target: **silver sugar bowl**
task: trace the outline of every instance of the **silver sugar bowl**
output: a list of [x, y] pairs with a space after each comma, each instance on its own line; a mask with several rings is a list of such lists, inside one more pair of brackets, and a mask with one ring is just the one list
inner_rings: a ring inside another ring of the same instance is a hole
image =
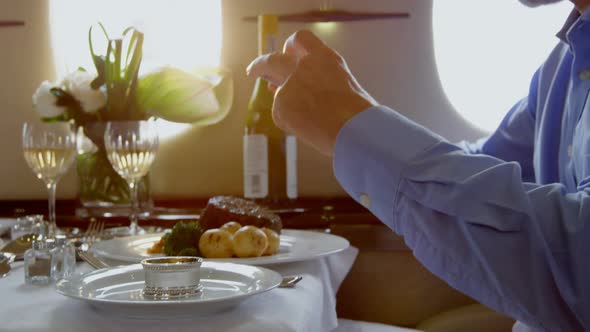
[[198, 295], [203, 287], [200, 284], [200, 269], [203, 259], [198, 257], [179, 256], [177, 257], [166, 257], [148, 258], [141, 261], [145, 275], [145, 286], [143, 290], [144, 297], [159, 300], [163, 300], [190, 297]]

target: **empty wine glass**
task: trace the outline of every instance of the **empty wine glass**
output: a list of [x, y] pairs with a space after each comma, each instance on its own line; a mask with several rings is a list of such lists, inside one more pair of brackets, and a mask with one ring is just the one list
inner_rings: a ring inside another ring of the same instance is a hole
[[53, 237], [56, 233], [57, 229], [56, 225], [55, 204], [56, 187], [59, 180], [72, 164], [76, 155], [76, 135], [73, 124], [68, 122], [53, 122], [51, 123], [25, 123], [23, 127], [22, 142], [25, 160], [37, 177], [45, 182], [49, 194], [48, 205], [48, 217], [49, 221], [48, 230], [48, 236]]
[[154, 121], [120, 121], [107, 123], [104, 139], [108, 158], [116, 172], [128, 183], [131, 196], [131, 206], [129, 234], [133, 235], [142, 232], [137, 223], [138, 205], [138, 187], [140, 179], [147, 174], [155, 157], [156, 152], [159, 144], [157, 130]]

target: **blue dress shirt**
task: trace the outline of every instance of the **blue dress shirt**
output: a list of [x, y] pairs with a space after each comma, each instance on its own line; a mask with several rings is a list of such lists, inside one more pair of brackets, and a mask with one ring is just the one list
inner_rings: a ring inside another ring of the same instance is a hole
[[334, 168], [336, 176], [346, 191], [394, 231], [404, 236], [406, 242], [421, 263], [452, 286], [496, 310], [517, 319], [537, 331], [590, 331], [590, 224], [590, 159], [590, 10], [568, 25], [566, 39], [561, 41], [532, 78], [529, 95], [512, 108], [496, 131], [489, 137], [474, 144], [453, 144], [396, 112], [383, 106], [373, 107], [357, 115], [347, 122], [338, 135], [334, 155]]

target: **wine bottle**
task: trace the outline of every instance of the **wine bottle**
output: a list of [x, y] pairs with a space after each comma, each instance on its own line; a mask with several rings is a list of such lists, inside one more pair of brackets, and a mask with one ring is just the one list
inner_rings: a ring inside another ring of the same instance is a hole
[[[272, 108], [274, 96], [273, 92], [269, 90], [267, 82], [261, 78], [257, 78], [248, 106], [243, 143], [244, 197], [275, 205], [280, 205], [297, 198], [297, 144], [295, 136], [287, 135], [274, 124], [272, 117]], [[258, 51], [259, 55], [274, 52], [277, 41], [276, 36], [278, 28], [278, 17], [264, 14], [258, 17]]]

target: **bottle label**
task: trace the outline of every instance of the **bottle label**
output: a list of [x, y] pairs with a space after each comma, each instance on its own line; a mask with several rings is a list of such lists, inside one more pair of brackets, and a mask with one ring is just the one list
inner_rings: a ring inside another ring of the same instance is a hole
[[249, 198], [265, 198], [268, 194], [268, 140], [266, 136], [258, 134], [256, 135], [245, 135], [243, 141], [244, 185], [244, 197]]
[[286, 172], [287, 176], [286, 179], [287, 197], [291, 199], [295, 199], [298, 197], [297, 174], [297, 141], [295, 136], [286, 136]]

